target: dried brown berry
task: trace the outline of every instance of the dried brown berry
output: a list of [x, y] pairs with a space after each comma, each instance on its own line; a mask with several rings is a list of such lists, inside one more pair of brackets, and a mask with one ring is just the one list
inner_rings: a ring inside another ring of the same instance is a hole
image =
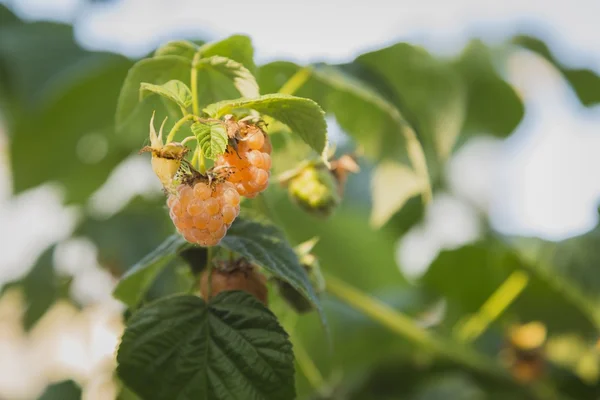
[[[257, 268], [246, 261], [242, 259], [231, 262], [223, 262], [214, 267], [211, 274], [211, 281], [210, 298], [215, 296], [224, 291], [241, 290], [251, 294], [265, 305], [268, 305], [268, 290], [266, 285], [267, 281], [265, 276], [259, 272]], [[208, 270], [203, 270], [201, 277], [200, 290], [205, 301], [209, 301], [208, 294], [209, 290], [208, 285]]]

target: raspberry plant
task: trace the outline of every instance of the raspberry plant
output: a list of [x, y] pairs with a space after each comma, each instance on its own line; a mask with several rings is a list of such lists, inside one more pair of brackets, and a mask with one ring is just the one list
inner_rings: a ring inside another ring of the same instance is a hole
[[[318, 310], [325, 330], [327, 326], [317, 293], [309, 277], [308, 261], [302, 262], [280, 230], [268, 221], [271, 216], [268, 207], [259, 215], [253, 202], [269, 185], [272, 164], [271, 155], [273, 149], [269, 135], [270, 126], [286, 126], [287, 132], [278, 131], [278, 135], [296, 135], [307, 144], [305, 155], [328, 171], [326, 126], [322, 109], [313, 100], [280, 93], [260, 95], [258, 85], [251, 71], [253, 59], [235, 56], [252, 52], [244, 38], [232, 37], [222, 41], [198, 46], [190, 42], [170, 43], [158, 49], [153, 57], [140, 61], [130, 69], [119, 98], [117, 124], [123, 129], [137, 129], [138, 120], [149, 119], [149, 145], [140, 150], [151, 153], [152, 168], [163, 186], [169, 214], [177, 232], [125, 276], [115, 291], [117, 297], [131, 306], [132, 310], [117, 356], [119, 378], [144, 399], [295, 399], [294, 358], [288, 335], [268, 307], [266, 274], [275, 280], [284, 296], [294, 305], [302, 304], [300, 311]], [[204, 254], [201, 262], [197, 257], [190, 263], [197, 280], [190, 294], [175, 295], [135, 308], [163, 263], [184, 251]], [[309, 196], [312, 189], [321, 198], [332, 197], [327, 206], [329, 212], [340, 201], [335, 185], [310, 187], [310, 182], [293, 184], [298, 187], [308, 183], [302, 192]], [[159, 97], [163, 105], [145, 109], [147, 96]], [[153, 119], [162, 113], [162, 123], [157, 134]], [[320, 210], [323, 205], [310, 203], [304, 207]], [[309, 255], [306, 251], [301, 256], [305, 261]]]
[[[128, 306], [126, 331], [118, 355], [120, 381], [140, 396], [124, 388], [118, 398], [293, 399], [295, 365], [297, 398], [406, 399], [438, 398], [559, 399], [595, 399], [599, 390], [597, 341], [600, 328], [597, 269], [599, 229], [559, 243], [506, 237], [490, 230], [479, 242], [439, 253], [416, 287], [405, 281], [393, 256], [399, 238], [421, 221], [431, 196], [449, 188], [443, 180], [444, 163], [467, 138], [483, 132], [504, 138], [513, 131], [527, 110], [498, 67], [513, 50], [525, 48], [552, 62], [574, 89], [583, 106], [598, 103], [598, 76], [591, 71], [567, 68], [539, 39], [516, 36], [500, 51], [474, 39], [457, 57], [439, 57], [407, 42], [362, 54], [349, 63], [300, 65], [282, 60], [255, 67], [249, 38], [237, 35], [205, 46], [179, 40], [161, 47], [150, 57], [136, 63], [119, 55], [81, 50], [67, 25], [20, 21], [0, 5], [0, 109], [3, 128], [7, 128], [14, 194], [52, 180], [65, 188], [65, 202], [82, 206], [84, 214], [73, 235], [91, 239], [98, 246], [98, 263], [121, 279], [113, 294]], [[106, 221], [95, 216], [84, 205], [119, 162], [144, 145], [143, 152], [166, 191], [159, 199], [135, 199]], [[57, 299], [76, 301], [53, 264], [51, 247], [26, 276], [16, 282], [26, 296], [25, 329], [33, 328]], [[351, 139], [344, 146], [352, 155], [325, 149], [325, 127], [318, 103]], [[430, 294], [447, 306], [441, 319], [431, 318]], [[365, 172], [350, 182], [345, 201], [341, 198], [348, 173], [357, 171], [356, 159]], [[129, 70], [117, 111], [118, 132], [113, 122], [118, 93]], [[327, 307], [329, 322], [324, 325], [320, 300]], [[558, 346], [570, 345], [569, 351], [554, 352]], [[77, 378], [73, 387], [90, 383]], [[328, 348], [329, 329], [335, 346]]]

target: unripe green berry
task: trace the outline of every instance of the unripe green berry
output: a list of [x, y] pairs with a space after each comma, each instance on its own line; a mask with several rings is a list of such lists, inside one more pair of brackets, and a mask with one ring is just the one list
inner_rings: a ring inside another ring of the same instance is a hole
[[309, 213], [323, 217], [329, 216], [334, 210], [341, 200], [337, 188], [335, 178], [329, 170], [312, 166], [308, 166], [290, 181], [288, 188], [289, 194], [292, 200]]

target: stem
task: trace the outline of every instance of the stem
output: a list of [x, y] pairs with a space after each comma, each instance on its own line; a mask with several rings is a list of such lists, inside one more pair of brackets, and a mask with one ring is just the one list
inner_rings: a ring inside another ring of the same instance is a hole
[[307, 82], [311, 75], [311, 67], [305, 67], [300, 69], [285, 82], [280, 89], [278, 93], [292, 95], [298, 90]]
[[193, 58], [190, 79], [192, 98], [193, 114], [199, 115], [198, 92], [197, 86], [198, 76], [197, 64], [200, 58], [200, 53], [196, 52]]
[[427, 331], [414, 323], [412, 319], [405, 315], [396, 311], [387, 305], [372, 297], [350, 286], [334, 276], [324, 273], [327, 284], [327, 291], [399, 335], [404, 337], [408, 340], [447, 358], [470, 368], [484, 372], [495, 377], [510, 379], [506, 373], [492, 362], [473, 352], [469, 349], [457, 343], [448, 343], [441, 338], [437, 338]]
[[397, 334], [431, 351], [435, 354], [462, 365], [470, 369], [500, 380], [519, 388], [529, 394], [533, 399], [546, 400], [563, 398], [549, 382], [541, 382], [528, 386], [524, 386], [515, 381], [508, 372], [496, 364], [494, 360], [480, 354], [458, 342], [437, 337], [414, 323], [412, 319], [374, 298], [350, 286], [339, 279], [323, 271], [327, 284], [327, 291], [374, 320], [385, 326]]
[[196, 137], [194, 136], [189, 136], [185, 138], [181, 143], [183, 145], [184, 145], [188, 142], [196, 139]]
[[294, 354], [299, 367], [311, 386], [316, 390], [320, 392], [324, 389], [325, 382], [322, 375], [316, 366], [301, 342], [293, 332], [290, 334], [294, 347]]
[[198, 169], [200, 173], [205, 174], [206, 170], [205, 162], [205, 158], [202, 151], [201, 147], [198, 145], [196, 149], [196, 152], [198, 156]]
[[195, 166], [197, 164], [198, 158], [198, 154], [197, 147], [194, 151], [191, 162], [189, 163], [193, 166]]
[[480, 308], [478, 312], [461, 325], [457, 326], [455, 330], [455, 336], [458, 340], [471, 342], [479, 337], [489, 326], [494, 321], [500, 316], [502, 312], [512, 304], [528, 284], [529, 278], [527, 274], [521, 271], [515, 271], [509, 276], [487, 300]]
[[191, 114], [188, 114], [183, 117], [177, 121], [170, 131], [165, 142], [168, 143], [172, 142], [175, 136], [178, 131], [187, 121], [192, 120], [195, 116]]
[[212, 247], [208, 247], [207, 250], [207, 260], [206, 264], [207, 274], [207, 288], [206, 299], [211, 299], [212, 291], [212, 277], [213, 267], [212, 263], [213, 249]]

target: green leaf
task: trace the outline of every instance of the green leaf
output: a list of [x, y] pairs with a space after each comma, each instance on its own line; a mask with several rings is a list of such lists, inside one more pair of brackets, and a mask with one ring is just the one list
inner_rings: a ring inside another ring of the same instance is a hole
[[201, 46], [199, 49], [200, 56], [204, 58], [215, 56], [220, 56], [228, 58], [238, 62], [245, 66], [250, 71], [254, 71], [256, 67], [254, 63], [254, 51], [251, 40], [248, 36], [242, 35], [233, 35], [220, 41], [207, 43]]
[[571, 85], [575, 91], [579, 99], [584, 106], [591, 106], [600, 102], [600, 75], [589, 69], [582, 69], [568, 68], [559, 60], [554, 56], [546, 44], [541, 40], [531, 36], [523, 35], [518, 35], [512, 39], [512, 42], [531, 51], [532, 51], [543, 57], [555, 66], [563, 75]]
[[565, 293], [564, 287], [556, 286], [548, 277], [540, 273], [539, 266], [519, 257], [517, 253], [498, 241], [491, 239], [450, 251], [443, 251], [433, 263], [422, 279], [423, 287], [445, 297], [448, 302], [446, 322], [450, 324], [478, 311], [485, 302], [506, 280], [515, 271], [522, 271], [530, 277], [524, 290], [508, 308], [501, 313], [500, 318], [510, 322], [515, 319], [523, 321], [540, 320], [553, 332], [570, 332], [577, 330], [590, 333], [596, 331], [587, 309], [582, 307]]
[[198, 69], [211, 69], [223, 75], [228, 79], [232, 81], [236, 89], [238, 90], [242, 97], [251, 98], [259, 97], [259, 88], [255, 78], [249, 70], [240, 63], [228, 58], [220, 56], [212, 56], [212, 57], [200, 59], [195, 65]]
[[597, 273], [597, 267], [600, 262], [600, 225], [585, 234], [557, 242], [551, 242], [535, 238], [516, 238], [512, 241], [515, 248], [531, 264], [535, 266], [535, 272], [548, 281], [550, 285], [563, 293], [565, 297], [585, 311], [596, 324], [597, 329], [600, 329], [600, 279]]
[[267, 115], [288, 125], [290, 129], [296, 133], [313, 149], [321, 155], [325, 149], [327, 141], [327, 128], [323, 111], [318, 104], [309, 99], [280, 94], [270, 94], [261, 96], [255, 99], [247, 99], [227, 100], [210, 105], [205, 110], [208, 114], [217, 118], [229, 113], [236, 109], [253, 109], [263, 114]]
[[326, 85], [329, 91], [326, 102], [326, 108], [336, 116], [336, 120], [345, 131], [364, 147], [365, 154], [377, 160], [387, 157], [401, 157], [405, 159], [409, 142], [414, 141], [420, 146], [414, 135], [414, 131], [396, 106], [391, 103], [366, 83], [336, 67], [330, 66], [317, 66], [312, 72], [316, 80]]
[[158, 94], [174, 102], [181, 107], [185, 109], [192, 104], [192, 93], [188, 86], [183, 82], [176, 80], [171, 80], [162, 85], [156, 85], [144, 82], [140, 85], [140, 101], [149, 94], [152, 93]]
[[226, 236], [221, 242], [220, 246], [240, 254], [249, 260], [261, 266], [277, 277], [287, 282], [300, 292], [315, 305], [320, 314], [324, 327], [328, 326], [318, 297], [311, 283], [305, 268], [300, 263], [294, 250], [277, 227], [265, 221], [257, 219], [248, 219], [241, 215], [233, 223]]
[[373, 206], [371, 216], [371, 225], [377, 228], [383, 226], [394, 214], [399, 211], [410, 198], [417, 195], [423, 191], [426, 183], [415, 174], [412, 170], [401, 164], [390, 162], [385, 162], [378, 165], [375, 170], [372, 180], [372, 192]]
[[219, 121], [210, 121], [208, 122], [196, 122], [191, 127], [193, 133], [196, 137], [205, 157], [214, 160], [220, 155], [224, 153], [228, 142], [227, 132], [223, 123]]
[[175, 259], [178, 251], [184, 247], [188, 243], [179, 235], [173, 235], [168, 238], [159, 246], [130, 269], [127, 272], [119, 281], [113, 292], [113, 296], [131, 307], [137, 306], [156, 277], [169, 263]]
[[220, 293], [207, 304], [201, 298], [194, 296], [176, 296], [160, 300], [141, 309], [130, 318], [117, 354], [117, 372], [120, 378], [142, 398], [160, 400], [198, 399], [215, 400], [291, 400], [295, 398], [294, 368], [294, 358], [290, 341], [274, 315], [254, 297], [242, 291]]
[[129, 70], [122, 87], [117, 106], [116, 117], [117, 129], [122, 130], [125, 125], [136, 109], [139, 104], [139, 88], [143, 82], [157, 85], [161, 85], [172, 80], [179, 80], [185, 84], [189, 84], [191, 61], [181, 56], [168, 55], [156, 57], [139, 61]]
[[370, 73], [381, 76], [393, 90], [399, 106], [415, 129], [428, 154], [435, 155], [442, 160], [446, 159], [451, 152], [462, 127], [465, 113], [466, 100], [463, 86], [459, 75], [447, 64], [435, 58], [422, 48], [404, 43], [400, 43], [387, 48], [359, 56], [355, 62], [367, 69]]
[[180, 56], [192, 60], [195, 54], [199, 47], [198, 45], [192, 42], [184, 40], [179, 41], [171, 41], [159, 47], [154, 53], [154, 57], [167, 56]]
[[469, 134], [491, 134], [498, 137], [506, 137], [514, 131], [524, 116], [524, 106], [514, 88], [499, 75], [493, 63], [493, 57], [492, 50], [479, 40], [473, 40], [466, 48], [454, 64], [454, 68], [462, 77], [466, 87], [467, 103], [467, 110], [464, 131]]
[[[122, 137], [116, 136], [113, 129], [115, 105], [123, 79], [131, 65], [129, 60], [115, 55], [99, 54], [95, 57], [68, 68], [69, 73], [61, 78], [55, 78], [52, 84], [47, 84], [43, 103], [37, 107], [30, 107], [15, 121], [10, 142], [11, 168], [15, 193], [48, 182], [56, 182], [64, 187], [67, 203], [82, 203], [88, 200], [89, 196], [104, 183], [113, 168], [132, 152], [131, 147], [125, 145]], [[137, 144], [141, 142], [147, 134], [136, 139]]]
[[72, 380], [68, 380], [52, 384], [48, 386], [44, 392], [37, 400], [80, 400], [82, 397], [82, 391], [80, 387]]

